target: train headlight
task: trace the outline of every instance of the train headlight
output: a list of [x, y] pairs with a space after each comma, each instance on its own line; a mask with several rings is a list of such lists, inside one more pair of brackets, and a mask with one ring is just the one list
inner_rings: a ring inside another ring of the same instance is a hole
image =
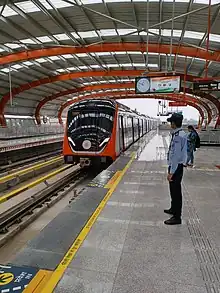
[[106, 138], [105, 138], [99, 146], [100, 147], [101, 147], [110, 140], [110, 137]]
[[76, 146], [74, 142], [71, 137], [68, 137], [68, 141], [73, 145], [71, 146]]
[[90, 149], [92, 145], [90, 140], [84, 140], [82, 144], [82, 147], [86, 150]]

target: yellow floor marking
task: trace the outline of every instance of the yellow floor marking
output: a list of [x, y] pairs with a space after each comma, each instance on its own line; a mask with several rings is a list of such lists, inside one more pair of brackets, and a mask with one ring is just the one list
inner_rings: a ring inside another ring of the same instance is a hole
[[25, 191], [50, 178], [65, 170], [66, 169], [70, 168], [73, 165], [66, 165], [54, 171], [53, 172], [46, 175], [34, 181], [19, 188], [10, 192], [7, 194], [0, 197], [0, 204], [19, 194], [24, 191]]
[[113, 176], [108, 182], [105, 186], [105, 188], [106, 188], [110, 189], [114, 183], [121, 174], [122, 171], [117, 171]]
[[65, 271], [73, 259], [75, 255], [79, 248], [82, 244], [96, 220], [114, 191], [126, 172], [132, 163], [135, 158], [135, 154], [133, 153], [130, 160], [123, 170], [121, 172], [120, 176], [118, 176], [114, 183], [108, 191], [104, 198], [99, 205], [82, 230], [70, 248], [67, 252], [62, 260], [55, 270], [52, 274], [51, 277], [46, 285], [41, 292], [42, 293], [52, 293], [54, 289], [63, 275]]
[[53, 158], [53, 159], [46, 162], [41, 163], [37, 165], [24, 169], [13, 173], [0, 178], [0, 183], [2, 183], [11, 179], [20, 175], [22, 175], [34, 170], [38, 170], [38, 169], [51, 164], [57, 161], [62, 160], [62, 157], [58, 156], [60, 157]]
[[24, 293], [41, 293], [43, 288], [50, 278], [52, 274], [52, 271], [42, 270], [41, 269], [31, 281], [28, 285], [23, 292]]

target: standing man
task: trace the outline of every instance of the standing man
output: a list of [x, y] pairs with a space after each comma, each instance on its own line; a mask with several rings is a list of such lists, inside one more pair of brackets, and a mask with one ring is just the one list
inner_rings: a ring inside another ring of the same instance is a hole
[[168, 153], [168, 172], [167, 179], [169, 182], [170, 191], [171, 199], [171, 208], [163, 211], [166, 213], [172, 215], [172, 217], [164, 222], [164, 223], [168, 225], [172, 225], [181, 224], [182, 202], [182, 196], [181, 183], [183, 175], [183, 166], [186, 162], [187, 158], [187, 136], [181, 127], [182, 127], [183, 116], [177, 113], [173, 113], [171, 117], [166, 120], [171, 123], [172, 132], [172, 137]]
[[193, 167], [194, 159], [194, 152], [196, 149], [196, 144], [197, 134], [193, 126], [191, 125], [189, 125], [188, 128], [189, 134], [187, 140], [187, 166]]

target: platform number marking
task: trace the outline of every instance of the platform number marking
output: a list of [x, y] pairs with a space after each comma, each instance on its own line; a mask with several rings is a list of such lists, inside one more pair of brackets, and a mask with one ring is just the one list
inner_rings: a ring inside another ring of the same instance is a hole
[[11, 273], [3, 273], [1, 274], [0, 275], [0, 286], [3, 286], [8, 284], [13, 281], [14, 277], [15, 276]]

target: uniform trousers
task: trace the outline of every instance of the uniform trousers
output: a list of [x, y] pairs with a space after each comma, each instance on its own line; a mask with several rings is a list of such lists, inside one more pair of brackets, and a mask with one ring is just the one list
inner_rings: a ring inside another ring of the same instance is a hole
[[[179, 218], [177, 219], [181, 218], [182, 208], [182, 192], [181, 183], [183, 175], [183, 164], [179, 164], [175, 172], [172, 177], [172, 181], [169, 182], [170, 193], [171, 199], [171, 209], [173, 213], [174, 217]], [[168, 170], [170, 173], [170, 166]]]

